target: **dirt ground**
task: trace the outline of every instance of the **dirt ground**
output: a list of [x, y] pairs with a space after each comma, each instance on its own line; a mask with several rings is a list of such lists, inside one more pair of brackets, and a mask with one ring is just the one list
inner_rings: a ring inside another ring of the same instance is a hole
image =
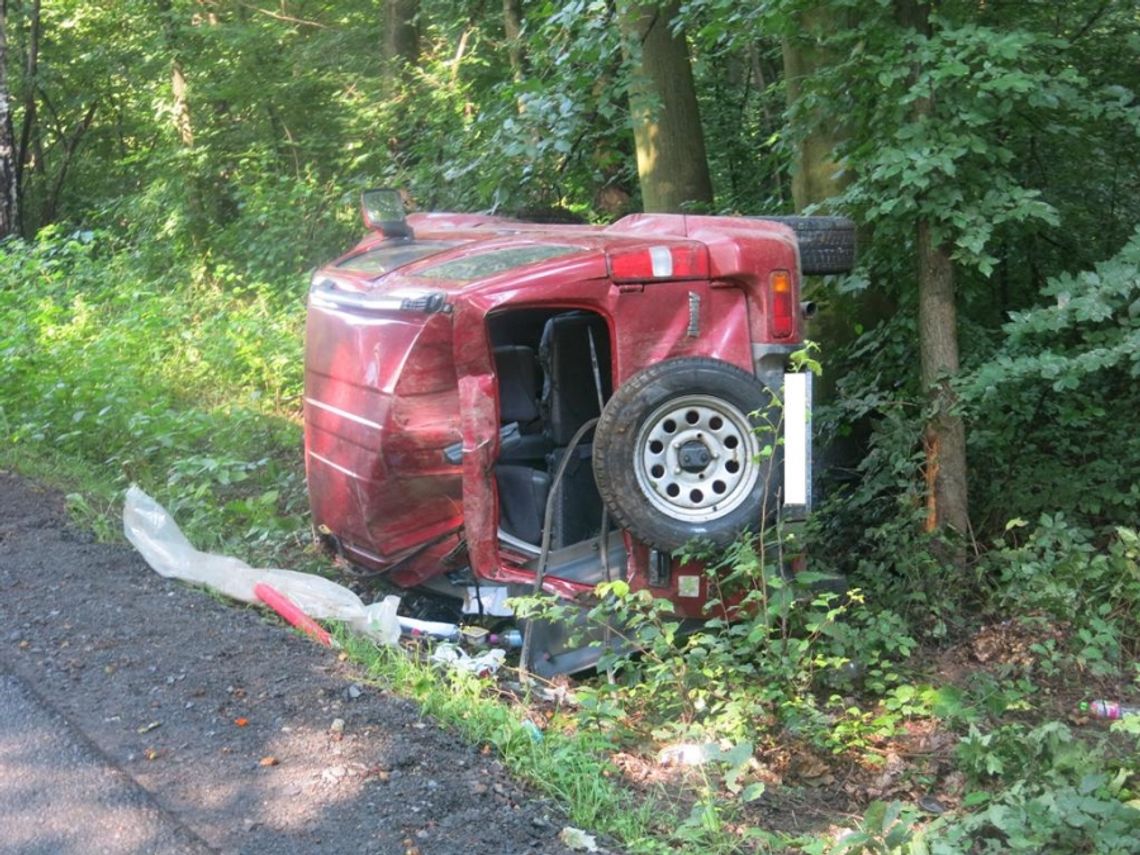
[[512, 780], [498, 761], [421, 716], [415, 705], [363, 684], [352, 666], [253, 609], [237, 606], [158, 576], [127, 546], [99, 544], [67, 523], [61, 496], [0, 471], [0, 665], [79, 731], [102, 755], [150, 794], [155, 804], [212, 849], [224, 852], [324, 852], [492, 855], [570, 852], [556, 838], [566, 823], [553, 806]]

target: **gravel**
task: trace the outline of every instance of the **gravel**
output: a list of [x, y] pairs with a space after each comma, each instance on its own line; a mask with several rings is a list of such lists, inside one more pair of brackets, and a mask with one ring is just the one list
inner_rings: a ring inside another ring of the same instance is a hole
[[[122, 789], [121, 805], [133, 804], [144, 841], [133, 851], [316, 852], [495, 855], [510, 853], [569, 853], [557, 836], [566, 823], [554, 806], [511, 779], [499, 761], [422, 716], [414, 704], [368, 685], [353, 666], [253, 609], [234, 605], [156, 575], [128, 546], [101, 544], [67, 524], [61, 496], [0, 471], [0, 691], [20, 716], [50, 728], [49, 750], [18, 754], [24, 775], [34, 771], [74, 798], [29, 796], [27, 788], [0, 787], [0, 828], [34, 815], [42, 826], [79, 829], [72, 837], [57, 833], [50, 848], [36, 850], [30, 837], [23, 848], [0, 851], [115, 852], [113, 836], [74, 811], [97, 807], [100, 778]], [[12, 724], [0, 730], [0, 780], [15, 780], [15, 755]], [[43, 741], [28, 725], [14, 730]]]

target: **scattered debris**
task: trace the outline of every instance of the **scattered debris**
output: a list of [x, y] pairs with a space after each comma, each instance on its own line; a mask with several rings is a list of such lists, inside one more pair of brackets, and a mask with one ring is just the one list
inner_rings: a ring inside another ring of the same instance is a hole
[[576, 697], [564, 675], [558, 675], [550, 685], [537, 685], [525, 688], [519, 681], [505, 680], [501, 681], [501, 687], [515, 693], [517, 696], [536, 695], [544, 700], [554, 703], [575, 706], [579, 703]]
[[1083, 702], [1078, 706], [1082, 712], [1094, 717], [1114, 720], [1121, 719], [1125, 717], [1140, 716], [1140, 707], [1127, 706], [1115, 701], [1103, 700], [1095, 700], [1090, 702]]
[[274, 611], [291, 625], [300, 630], [314, 640], [327, 647], [334, 646], [335, 642], [327, 631], [318, 624], [302, 610], [288, 597], [266, 583], [259, 583], [254, 586], [254, 591], [258, 599]]
[[239, 717], [234, 719], [234, 725], [240, 728], [246, 727], [249, 723], [248, 719], [244, 717]]
[[440, 643], [430, 656], [430, 661], [463, 671], [475, 674], [480, 677], [492, 675], [497, 672], [505, 659], [505, 651], [501, 649], [492, 649], [484, 651], [477, 656], [472, 656], [454, 644], [448, 643]]
[[270, 767], [279, 765], [279, 760], [275, 757], [271, 755], [262, 758], [259, 762], [259, 766], [264, 767]]
[[523, 643], [523, 637], [521, 632], [517, 629], [510, 629], [500, 634], [496, 634], [492, 633], [488, 638], [489, 643], [493, 645], [509, 648], [521, 648]]
[[460, 629], [456, 624], [444, 622], [423, 620], [402, 616], [396, 616], [401, 632], [412, 637], [428, 637], [440, 639], [450, 642], [458, 641], [460, 637]]
[[663, 747], [658, 753], [657, 762], [663, 766], [699, 766], [719, 757], [721, 753], [719, 746], [715, 743], [698, 744], [694, 743], [677, 743]]
[[938, 816], [946, 812], [947, 808], [937, 798], [932, 795], [927, 794], [919, 798], [917, 802], [918, 807], [925, 812]]
[[484, 627], [473, 625], [462, 626], [460, 630], [462, 641], [472, 646], [479, 647], [485, 645], [490, 631]]
[[467, 586], [462, 610], [464, 614], [471, 614], [501, 617], [514, 617], [514, 612], [506, 602], [510, 597], [510, 589], [505, 586]]
[[127, 492], [123, 513], [124, 534], [151, 567], [162, 576], [203, 585], [229, 597], [250, 603], [261, 602], [254, 589], [260, 583], [268, 585], [291, 600], [299, 610], [310, 618], [339, 620], [380, 643], [394, 646], [400, 637], [400, 626], [396, 619], [399, 597], [388, 596], [381, 602], [366, 606], [356, 594], [346, 587], [320, 576], [276, 568], [255, 569], [237, 558], [202, 552], [193, 547], [164, 507], [133, 484]]
[[595, 837], [577, 828], [567, 826], [562, 829], [558, 836], [559, 841], [569, 848], [576, 851], [593, 852], [599, 852]]
[[160, 721], [153, 721], [145, 725], [141, 726], [137, 729], [137, 733], [144, 734], [162, 726]]

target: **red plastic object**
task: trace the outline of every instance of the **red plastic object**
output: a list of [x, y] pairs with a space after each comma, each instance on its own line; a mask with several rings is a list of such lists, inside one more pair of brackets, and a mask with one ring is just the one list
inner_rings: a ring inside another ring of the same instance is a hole
[[272, 609], [291, 625], [325, 646], [332, 646], [332, 639], [329, 633], [318, 624], [285, 595], [266, 583], [257, 583], [254, 588], [255, 595], [265, 604]]

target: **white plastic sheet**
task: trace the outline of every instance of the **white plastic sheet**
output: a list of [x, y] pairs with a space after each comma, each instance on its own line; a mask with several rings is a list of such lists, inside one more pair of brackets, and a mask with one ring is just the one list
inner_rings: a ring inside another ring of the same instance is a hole
[[133, 484], [127, 492], [123, 515], [124, 533], [150, 566], [162, 576], [203, 585], [232, 598], [251, 603], [260, 602], [254, 593], [255, 585], [264, 582], [287, 596], [311, 618], [343, 621], [356, 630], [383, 644], [396, 644], [401, 636], [396, 614], [400, 598], [388, 595], [382, 602], [366, 606], [356, 594], [347, 588], [323, 577], [284, 569], [258, 569], [237, 558], [202, 552], [192, 546], [164, 507]]
[[467, 586], [462, 610], [463, 614], [471, 614], [504, 617], [514, 617], [514, 612], [507, 602], [510, 597], [510, 589], [505, 586], [481, 587]]

